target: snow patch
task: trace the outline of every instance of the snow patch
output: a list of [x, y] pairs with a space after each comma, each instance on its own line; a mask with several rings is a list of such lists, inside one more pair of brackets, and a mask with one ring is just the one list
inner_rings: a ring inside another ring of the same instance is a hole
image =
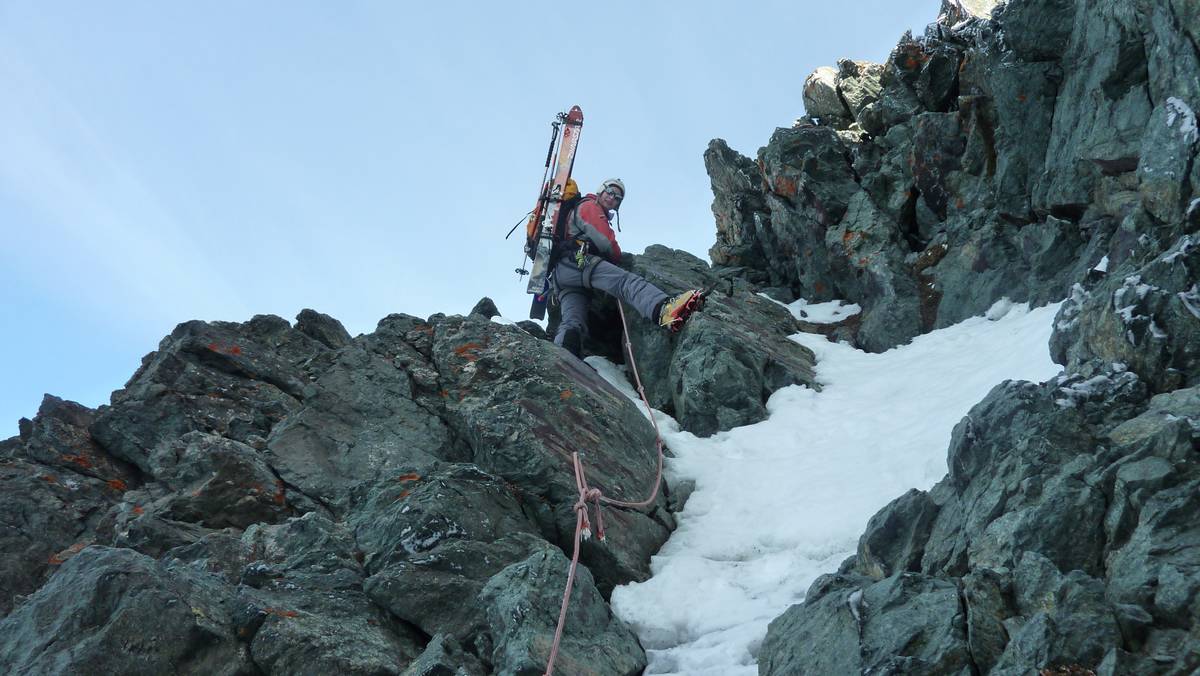
[[[1131, 325], [1134, 321], [1142, 316], [1136, 312], [1139, 303], [1152, 291], [1159, 288], [1148, 284], [1142, 283], [1140, 275], [1132, 275], [1125, 279], [1122, 287], [1113, 292], [1113, 309], [1119, 315], [1126, 326]], [[1131, 336], [1130, 338], [1131, 343], [1136, 345]]]
[[1163, 256], [1161, 260], [1166, 263], [1171, 264], [1175, 263], [1181, 258], [1190, 254], [1195, 245], [1195, 241], [1190, 234], [1181, 237]]
[[1136, 383], [1138, 379], [1135, 374], [1127, 372], [1125, 364], [1114, 364], [1114, 372], [1110, 374], [1103, 374], [1084, 379], [1077, 375], [1060, 377], [1057, 382], [1061, 385], [1058, 389], [1059, 397], [1055, 400], [1056, 404], [1063, 408], [1075, 408], [1081, 403], [1089, 400], [1100, 399], [1117, 389], [1130, 386]]
[[861, 312], [861, 306], [841, 300], [835, 300], [822, 303], [811, 303], [804, 299], [799, 299], [789, 304], [782, 303], [762, 293], [758, 295], [787, 308], [796, 319], [810, 323], [819, 324], [830, 324], [840, 322]]
[[1109, 263], [1109, 259], [1106, 254], [1097, 265], [1092, 268], [1094, 270], [1099, 272], [1106, 273], [1108, 268]]
[[1064, 332], [1072, 329], [1077, 325], [1082, 308], [1085, 302], [1090, 298], [1091, 294], [1080, 283], [1075, 283], [1071, 289], [1070, 295], [1066, 301], [1062, 304], [1062, 318], [1056, 323], [1055, 328], [1057, 331]]
[[1188, 291], [1177, 293], [1177, 296], [1186, 309], [1194, 316], [1200, 320], [1200, 285], [1194, 284]]
[[441, 531], [436, 530], [422, 537], [418, 537], [411, 526], [404, 528], [400, 534], [401, 538], [400, 545], [407, 553], [414, 554], [428, 550], [442, 540], [459, 535], [465, 535], [466, 531], [456, 524], [450, 523], [446, 529]]
[[1166, 102], [1167, 112], [1167, 127], [1174, 127], [1176, 120], [1180, 120], [1179, 130], [1185, 141], [1192, 144], [1198, 139], [1197, 123], [1195, 114], [1189, 106], [1179, 98], [1169, 97]]
[[990, 321], [997, 321], [1007, 315], [1010, 310], [1014, 307], [1013, 301], [1006, 296], [998, 300], [986, 311], [984, 316]]

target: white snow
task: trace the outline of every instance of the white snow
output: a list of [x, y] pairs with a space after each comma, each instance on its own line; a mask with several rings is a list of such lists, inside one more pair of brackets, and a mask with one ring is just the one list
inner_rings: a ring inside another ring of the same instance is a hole
[[772, 301], [788, 309], [795, 318], [809, 323], [820, 324], [827, 324], [836, 323], [861, 312], [861, 308], [859, 305], [839, 300], [835, 300], [822, 303], [811, 303], [803, 298], [788, 304], [782, 303], [771, 298], [765, 294], [758, 294], [762, 297]]
[[[781, 389], [768, 400], [768, 420], [702, 439], [681, 430], [671, 417], [654, 412], [674, 457], [668, 461], [668, 482], [677, 490], [688, 480], [696, 484], [671, 538], [651, 561], [652, 578], [615, 589], [612, 599], [615, 612], [636, 629], [650, 657], [646, 674], [757, 675], [756, 654], [770, 621], [802, 598], [815, 577], [833, 571], [853, 552], [870, 516], [910, 488], [928, 489], [945, 474], [946, 453], [953, 426], [997, 384], [1006, 379], [1048, 380], [1060, 370], [1049, 358], [1047, 345], [1057, 304], [1036, 309], [1009, 304], [993, 308], [994, 321], [980, 316], [914, 339], [911, 344], [874, 355], [806, 333], [792, 338], [816, 352], [820, 392], [798, 386]], [[587, 361], [631, 398], [636, 398], [619, 367], [595, 356]]]
[[1194, 284], [1187, 292], [1179, 292], [1177, 296], [1186, 309], [1196, 318], [1200, 319], [1200, 285]]
[[1107, 272], [1108, 267], [1109, 263], [1109, 259], [1106, 254], [1097, 265], [1092, 269], [1100, 272]]
[[1175, 97], [1169, 97], [1166, 102], [1167, 110], [1167, 127], [1173, 127], [1176, 119], [1180, 119], [1180, 132], [1185, 141], [1191, 143], [1196, 141], [1198, 137], [1197, 122], [1195, 114], [1185, 102]]
[[1003, 297], [994, 303], [984, 314], [985, 318], [991, 321], [998, 321], [1008, 314], [1016, 305], [1007, 297]]

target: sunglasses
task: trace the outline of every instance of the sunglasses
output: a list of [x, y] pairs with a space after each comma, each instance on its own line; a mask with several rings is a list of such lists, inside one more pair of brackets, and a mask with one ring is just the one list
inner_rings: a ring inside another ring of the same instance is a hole
[[623, 194], [618, 189], [610, 187], [604, 190], [605, 193], [613, 197], [619, 201], [623, 201]]

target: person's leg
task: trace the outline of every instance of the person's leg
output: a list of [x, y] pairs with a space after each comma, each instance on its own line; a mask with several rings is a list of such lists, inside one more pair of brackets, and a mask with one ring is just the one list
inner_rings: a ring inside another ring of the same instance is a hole
[[658, 322], [657, 310], [668, 297], [666, 293], [641, 277], [606, 261], [600, 261], [585, 277], [585, 286], [601, 290], [627, 303], [645, 318]]
[[590, 300], [587, 291], [579, 288], [561, 288], [558, 295], [561, 311], [561, 320], [554, 339], [555, 344], [567, 349], [577, 357], [581, 356], [581, 341], [586, 332], [586, 323], [588, 308]]
[[582, 271], [570, 261], [562, 260], [556, 265], [553, 281], [553, 292], [560, 305], [561, 317], [554, 339], [555, 344], [567, 349], [580, 358], [582, 339], [587, 330], [587, 314], [590, 301], [590, 294], [584, 287]]

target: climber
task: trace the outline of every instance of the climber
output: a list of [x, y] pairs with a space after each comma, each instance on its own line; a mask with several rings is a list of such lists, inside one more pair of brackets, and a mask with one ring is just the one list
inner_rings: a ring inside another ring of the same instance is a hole
[[586, 321], [591, 289], [597, 289], [625, 302], [647, 319], [657, 320], [659, 325], [672, 331], [678, 331], [690, 315], [702, 306], [705, 293], [695, 288], [672, 297], [641, 277], [616, 265], [620, 260], [621, 252], [610, 224], [610, 218], [617, 212], [625, 196], [625, 187], [622, 181], [614, 178], [603, 181], [597, 193], [584, 196], [566, 217], [566, 227], [555, 267], [552, 290], [561, 308], [561, 319], [554, 341], [580, 358], [582, 338], [587, 332]]

